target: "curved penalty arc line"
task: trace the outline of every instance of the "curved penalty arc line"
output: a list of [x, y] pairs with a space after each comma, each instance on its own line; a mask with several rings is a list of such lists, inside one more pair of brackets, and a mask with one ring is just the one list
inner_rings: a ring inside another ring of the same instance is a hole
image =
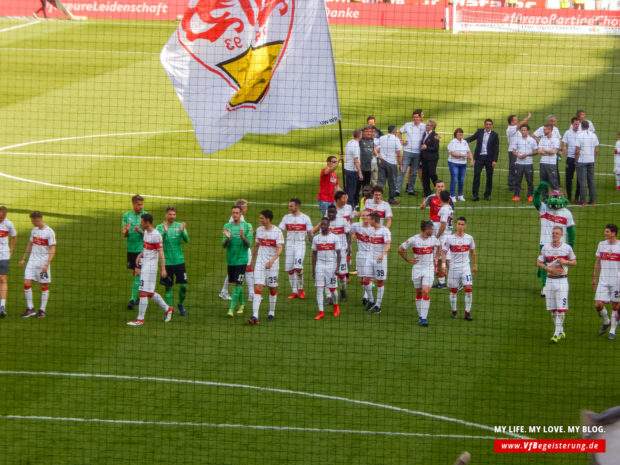
[[[21, 371], [1, 370], [0, 375], [46, 376], [53, 377], [83, 378], [98, 379], [111, 379], [135, 381], [144, 381], [179, 384], [244, 389], [290, 395], [349, 403], [351, 404], [382, 409], [417, 416], [458, 424], [487, 431], [496, 432], [493, 427], [456, 418], [424, 412], [381, 403], [347, 398], [346, 397], [292, 390], [242, 384], [217, 382], [212, 381], [192, 380], [146, 376], [115, 375], [111, 374], [81, 373], [47, 372]], [[527, 437], [509, 432], [502, 432], [503, 435], [521, 439], [531, 439]]]

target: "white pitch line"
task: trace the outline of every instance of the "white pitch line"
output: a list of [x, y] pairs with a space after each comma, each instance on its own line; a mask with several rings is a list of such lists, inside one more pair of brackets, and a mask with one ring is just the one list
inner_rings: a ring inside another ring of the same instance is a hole
[[284, 427], [261, 425], [225, 424], [164, 421], [124, 420], [89, 418], [38, 416], [6, 415], [0, 415], [0, 419], [15, 420], [25, 420], [67, 422], [90, 423], [117, 424], [140, 425], [186, 427], [209, 428], [245, 429], [256, 430], [286, 432], [304, 432], [317, 433], [340, 434], [371, 435], [405, 437], [436, 438], [459, 439], [491, 440], [500, 439], [492, 436], [477, 436], [448, 434], [444, 435], [438, 434], [413, 433], [358, 430], [317, 428], [290, 427], [284, 426]]
[[[82, 373], [46, 372], [20, 371], [2, 370], [0, 375], [5, 374], [36, 376], [109, 379], [156, 382], [232, 388], [244, 389], [314, 398], [337, 401], [382, 409], [449, 422], [480, 429], [495, 432], [493, 427], [446, 416], [408, 409], [385, 404], [342, 397], [308, 392], [240, 384], [195, 380], [189, 380], [157, 377]], [[529, 439], [528, 437], [506, 432], [504, 435], [521, 439]]]
[[0, 29], [0, 33], [5, 32], [12, 30], [30, 26], [35, 24], [39, 24], [39, 21], [33, 21], [28, 23], [10, 27], [4, 29]]

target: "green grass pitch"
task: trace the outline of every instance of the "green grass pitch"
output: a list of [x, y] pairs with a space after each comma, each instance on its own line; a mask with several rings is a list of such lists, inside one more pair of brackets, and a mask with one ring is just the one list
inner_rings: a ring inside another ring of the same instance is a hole
[[[241, 317], [226, 318], [227, 304], [217, 297], [225, 274], [225, 258], [219, 241], [233, 201], [241, 196], [251, 201], [247, 219], [257, 227], [259, 210], [272, 207], [279, 222], [290, 196], [300, 196], [303, 210], [317, 223], [316, 193], [319, 171], [327, 155], [340, 151], [335, 127], [297, 131], [284, 136], [249, 135], [232, 148], [207, 157], [201, 153], [187, 117], [159, 61], [159, 51], [177, 25], [163, 22], [42, 22], [4, 32], [21, 21], [1, 19], [0, 28], [0, 204], [6, 204], [20, 236], [9, 274], [8, 318], [0, 321], [0, 464], [450, 464], [466, 449], [476, 464], [579, 464], [588, 461], [583, 454], [499, 455], [493, 452], [494, 425], [576, 425], [580, 409], [601, 411], [618, 403], [618, 345], [596, 335], [600, 324], [593, 306], [591, 283], [594, 254], [605, 224], [619, 220], [612, 154], [619, 123], [620, 50], [617, 38], [477, 33], [455, 36], [443, 31], [332, 27], [345, 140], [373, 113], [382, 129], [408, 121], [414, 107], [436, 120], [443, 139], [439, 175], [449, 181], [445, 148], [456, 126], [471, 134], [489, 116], [503, 137], [508, 114], [533, 112], [532, 129], [542, 125], [547, 114], [556, 113], [563, 133], [577, 108], [585, 108], [603, 145], [596, 166], [598, 194], [597, 207], [571, 207], [577, 223], [577, 267], [570, 270], [570, 309], [565, 323], [568, 339], [553, 347], [548, 342], [554, 328], [540, 297], [535, 265], [539, 233], [538, 213], [526, 201], [514, 206], [506, 189], [506, 140], [502, 142], [491, 202], [457, 204], [456, 215], [465, 215], [477, 245], [480, 271], [474, 279], [473, 322], [451, 319], [447, 292], [433, 290], [428, 328], [418, 328], [409, 268], [396, 254], [397, 245], [416, 233], [428, 213], [417, 209], [422, 197], [408, 197], [394, 210], [393, 243], [382, 315], [364, 313], [357, 278], [352, 277], [341, 316], [316, 322], [315, 290], [306, 256], [306, 301], [288, 301], [289, 285], [282, 265], [275, 323], [249, 327]], [[162, 312], [151, 303], [144, 328], [125, 326], [136, 314], [125, 309], [131, 287], [120, 223], [134, 193], [146, 195], [146, 209], [161, 222], [166, 204], [176, 204], [180, 221], [186, 221], [192, 243], [185, 247], [189, 278], [188, 315], [164, 325]], [[18, 263], [30, 232], [28, 211], [40, 209], [59, 240], [47, 319], [19, 319], [25, 305]], [[524, 434], [540, 438], [577, 438], [576, 434]], [[472, 169], [468, 170], [465, 195], [471, 198]]]

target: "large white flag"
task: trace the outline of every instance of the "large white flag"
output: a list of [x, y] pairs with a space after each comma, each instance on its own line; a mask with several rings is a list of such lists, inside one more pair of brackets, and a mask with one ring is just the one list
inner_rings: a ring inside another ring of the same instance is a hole
[[331, 125], [340, 119], [333, 55], [324, 0], [191, 0], [178, 28], [162, 50], [161, 60], [194, 126], [196, 136], [204, 152], [209, 153], [229, 147], [238, 141], [247, 133], [286, 133], [293, 129]]

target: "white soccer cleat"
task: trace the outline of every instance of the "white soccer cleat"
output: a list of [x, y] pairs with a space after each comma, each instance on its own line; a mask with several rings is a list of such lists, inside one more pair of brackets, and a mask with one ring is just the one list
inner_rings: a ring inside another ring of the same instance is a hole
[[128, 326], [140, 326], [144, 325], [144, 320], [136, 319], [127, 323]]
[[224, 300], [228, 301], [232, 300], [232, 298], [229, 294], [228, 292], [220, 292], [219, 297]]
[[174, 308], [170, 306], [166, 312], [165, 321], [166, 323], [171, 321], [172, 317], [172, 316], [174, 313]]

